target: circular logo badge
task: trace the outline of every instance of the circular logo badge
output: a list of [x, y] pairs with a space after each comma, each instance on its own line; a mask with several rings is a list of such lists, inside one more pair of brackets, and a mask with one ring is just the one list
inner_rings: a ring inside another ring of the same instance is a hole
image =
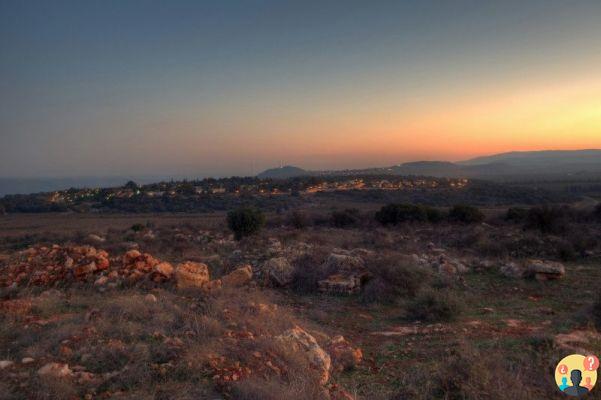
[[555, 370], [555, 381], [560, 391], [569, 396], [578, 397], [586, 395], [593, 390], [597, 380], [597, 370], [599, 367], [599, 359], [593, 355], [588, 355], [572, 354], [562, 359], [558, 364]]

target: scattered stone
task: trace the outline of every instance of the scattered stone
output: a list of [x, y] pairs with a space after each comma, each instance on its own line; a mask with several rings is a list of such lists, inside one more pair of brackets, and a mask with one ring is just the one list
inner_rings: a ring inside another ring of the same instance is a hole
[[89, 234], [88, 236], [88, 240], [96, 244], [101, 244], [105, 242], [106, 240], [106, 239], [98, 235], [94, 234]]
[[209, 282], [209, 273], [208, 266], [205, 264], [188, 261], [177, 265], [175, 273], [178, 289], [193, 288], [202, 288], [205, 284]]
[[292, 350], [297, 351], [306, 356], [310, 364], [318, 373], [320, 377], [320, 383], [325, 384], [329, 380], [331, 364], [331, 358], [319, 345], [314, 337], [301, 328], [297, 326], [288, 330], [281, 335], [275, 337], [276, 340], [281, 342]]
[[98, 278], [94, 283], [95, 286], [104, 286], [107, 282], [108, 284], [109, 279], [107, 276], [102, 276]]
[[547, 261], [537, 260], [529, 260], [526, 264], [524, 277], [529, 278], [533, 278], [539, 281], [556, 280], [562, 278], [565, 274], [565, 269], [564, 265], [558, 262]]
[[162, 282], [168, 280], [172, 277], [174, 270], [173, 266], [167, 262], [160, 262], [153, 267], [152, 279], [156, 282]]
[[74, 374], [67, 364], [52, 362], [45, 365], [38, 370], [38, 375], [43, 376], [48, 376], [58, 378], [68, 377]]
[[339, 274], [334, 274], [323, 280], [318, 281], [318, 290], [323, 293], [338, 294], [344, 294], [348, 295], [358, 293], [361, 289], [362, 284], [361, 277], [356, 275], [346, 276]]
[[272, 284], [279, 287], [283, 287], [286, 286], [292, 282], [294, 274], [294, 268], [285, 257], [280, 257], [276, 258], [272, 258], [265, 262], [262, 269], [265, 279], [264, 285]]
[[34, 362], [35, 361], [34, 358], [28, 357], [26, 357], [21, 360], [22, 365], [23, 364], [29, 364]]
[[524, 274], [524, 268], [520, 265], [514, 262], [510, 262], [503, 264], [500, 268], [500, 270], [501, 274], [507, 277], [512, 278], [522, 278]]
[[146, 302], [151, 303], [157, 303], [158, 301], [157, 297], [153, 294], [150, 293], [146, 295], [145, 296], [144, 298]]
[[14, 363], [13, 361], [7, 360], [1, 360], [0, 363], [0, 370], [5, 369], [11, 367]]
[[223, 286], [230, 287], [240, 287], [245, 285], [251, 281], [253, 274], [251, 265], [244, 265], [237, 268], [230, 273], [222, 277], [221, 279]]

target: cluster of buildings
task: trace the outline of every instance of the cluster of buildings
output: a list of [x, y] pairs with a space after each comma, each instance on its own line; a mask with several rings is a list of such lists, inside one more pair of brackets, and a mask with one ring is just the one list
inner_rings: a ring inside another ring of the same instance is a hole
[[276, 181], [268, 179], [248, 178], [208, 179], [200, 181], [190, 181], [164, 182], [141, 186], [129, 181], [124, 187], [108, 188], [94, 188], [72, 189], [48, 193], [46, 200], [52, 203], [59, 203], [72, 204], [89, 201], [110, 201], [114, 199], [128, 199], [133, 197], [148, 198], [185, 198], [215, 195], [279, 195], [295, 193], [301, 194], [309, 194], [321, 192], [347, 191], [354, 190], [403, 190], [449, 188], [461, 189], [469, 183], [468, 179], [438, 178], [418, 178], [394, 176], [388, 177], [369, 177], [351, 178], [341, 177], [297, 178], [280, 181]]

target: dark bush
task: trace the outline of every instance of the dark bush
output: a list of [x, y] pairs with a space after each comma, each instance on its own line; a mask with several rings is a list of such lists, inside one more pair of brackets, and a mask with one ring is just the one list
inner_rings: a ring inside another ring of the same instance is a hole
[[346, 209], [342, 211], [336, 211], [332, 212], [330, 220], [331, 224], [335, 227], [339, 228], [343, 228], [355, 225], [359, 222], [359, 214], [358, 210], [354, 209]]
[[601, 221], [601, 203], [597, 205], [594, 210], [594, 215], [597, 220]]
[[528, 212], [525, 228], [530, 229], [535, 229], [539, 230], [543, 233], [561, 233], [565, 231], [569, 224], [569, 220], [568, 216], [569, 212], [569, 207], [561, 207], [555, 206], [553, 207], [546, 206], [532, 207]]
[[140, 223], [135, 223], [137, 224], [133, 224], [130, 229], [135, 232], [139, 232], [145, 229], [145, 227], [144, 225]]
[[246, 236], [249, 236], [259, 231], [265, 223], [265, 216], [260, 210], [253, 208], [241, 208], [228, 212], [227, 219], [228, 226], [234, 233], [236, 240], [239, 240]]
[[449, 219], [452, 221], [464, 223], [476, 223], [481, 222], [485, 219], [485, 215], [477, 208], [472, 206], [466, 205], [456, 205], [449, 211]]
[[432, 223], [437, 223], [443, 220], [444, 220], [445, 216], [443, 212], [438, 209], [431, 207], [425, 206], [424, 208], [426, 212], [427, 216], [427, 220]]
[[506, 222], [507, 221], [516, 222], [521, 222], [525, 221], [528, 215], [528, 210], [523, 208], [516, 207], [512, 207], [507, 210], [505, 217]]
[[430, 290], [422, 291], [411, 303], [408, 309], [408, 317], [413, 320], [417, 320], [430, 322], [453, 321], [461, 312], [461, 308], [459, 303], [449, 290]]
[[373, 276], [367, 283], [364, 288], [362, 295], [362, 301], [369, 303], [375, 302], [389, 304], [404, 296], [414, 296], [420, 289], [425, 284], [430, 280], [431, 276], [427, 271], [409, 263], [407, 260], [401, 260], [397, 257], [388, 256], [390, 257], [382, 257], [368, 263], [367, 268]]
[[310, 219], [304, 212], [296, 210], [290, 215], [289, 221], [290, 225], [297, 229], [302, 229], [307, 227], [311, 225], [311, 221]]
[[405, 222], [418, 221], [428, 221], [428, 213], [425, 207], [416, 205], [406, 204], [389, 204], [382, 207], [375, 215], [375, 219], [382, 224], [387, 225], [389, 224], [394, 225]]
[[316, 291], [317, 287], [318, 281], [327, 277], [328, 271], [323, 270], [322, 265], [325, 259], [325, 254], [308, 254], [298, 258], [294, 264], [294, 272], [291, 287], [296, 291], [300, 293], [308, 293]]

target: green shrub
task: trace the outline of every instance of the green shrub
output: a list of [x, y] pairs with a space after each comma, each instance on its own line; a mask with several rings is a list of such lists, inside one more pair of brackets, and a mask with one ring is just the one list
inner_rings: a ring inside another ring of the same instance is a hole
[[430, 290], [422, 291], [411, 303], [408, 309], [408, 317], [413, 320], [417, 320], [430, 322], [453, 321], [461, 312], [461, 308], [459, 303], [449, 290]]
[[227, 222], [229, 229], [233, 231], [236, 240], [240, 240], [244, 237], [249, 236], [259, 231], [265, 223], [265, 216], [260, 210], [253, 208], [239, 208], [228, 213], [227, 218]]
[[420, 221], [428, 221], [428, 214], [425, 207], [416, 205], [406, 204], [389, 204], [382, 207], [375, 215], [375, 219], [383, 225], [396, 225], [403, 222]]
[[343, 228], [358, 224], [359, 218], [359, 214], [358, 210], [354, 209], [347, 209], [342, 211], [336, 211], [332, 212], [330, 220], [333, 226], [339, 228]]
[[465, 223], [477, 223], [481, 222], [485, 219], [485, 215], [477, 208], [472, 206], [466, 205], [456, 205], [449, 211], [449, 219], [453, 221]]

